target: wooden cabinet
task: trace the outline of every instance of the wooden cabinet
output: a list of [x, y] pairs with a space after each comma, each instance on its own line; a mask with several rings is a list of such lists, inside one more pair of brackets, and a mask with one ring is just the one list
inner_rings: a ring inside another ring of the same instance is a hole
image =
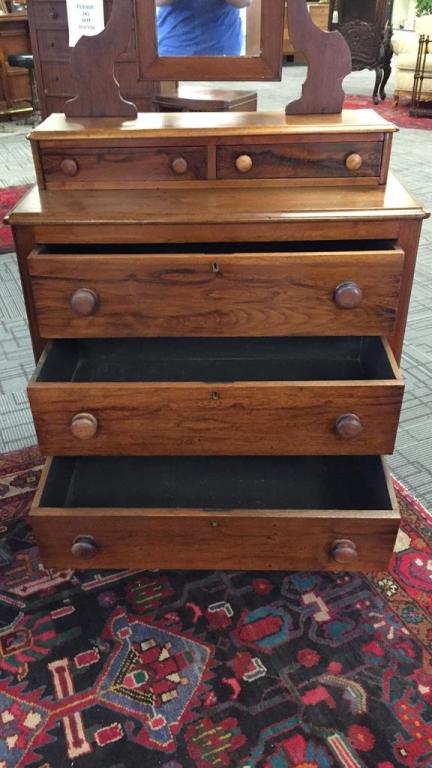
[[308, 118], [253, 114], [152, 114], [124, 123], [99, 118], [70, 123], [55, 115], [31, 135], [40, 186], [22, 200], [11, 215], [38, 366], [28, 390], [41, 448], [48, 460], [30, 517], [46, 566], [107, 568], [382, 569], [388, 564], [398, 529], [398, 508], [382, 454], [393, 451], [404, 387], [399, 365], [422, 218], [428, 215], [387, 172], [393, 127], [370, 112], [348, 112], [335, 116]]
[[[65, 101], [77, 95], [70, 67], [70, 54], [66, 5], [66, 0], [33, 0], [29, 3], [28, 10], [32, 49], [35, 59], [35, 71], [42, 116], [46, 117], [53, 112], [63, 112]], [[131, 34], [130, 43], [126, 52], [120, 56], [115, 67], [115, 73], [125, 98], [134, 102], [141, 111], [150, 111], [154, 110], [153, 99], [160, 85], [140, 79], [137, 57], [137, 44], [134, 26]], [[105, 0], [105, 15], [108, 19], [113, 0]], [[98, 67], [98, 62], [94, 61], [94, 66]]]
[[10, 110], [31, 109], [31, 86], [29, 72], [26, 68], [12, 67], [8, 64], [8, 57], [13, 54], [30, 53], [30, 44], [27, 13], [10, 13], [5, 15], [0, 15], [0, 113]]

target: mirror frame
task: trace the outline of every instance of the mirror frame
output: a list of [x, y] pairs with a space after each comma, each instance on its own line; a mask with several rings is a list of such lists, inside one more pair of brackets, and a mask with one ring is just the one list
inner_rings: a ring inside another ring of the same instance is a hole
[[282, 55], [285, 0], [253, 0], [261, 5], [261, 56], [209, 56], [159, 57], [157, 48], [155, 0], [134, 0], [135, 6], [136, 32], [139, 74], [141, 80], [162, 81], [176, 80], [191, 81], [231, 80], [240, 81], [280, 80], [282, 71]]

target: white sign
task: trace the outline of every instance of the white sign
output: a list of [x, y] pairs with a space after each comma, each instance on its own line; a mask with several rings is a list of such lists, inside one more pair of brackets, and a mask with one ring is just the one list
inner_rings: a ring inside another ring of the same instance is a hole
[[69, 46], [74, 47], [78, 41], [83, 35], [90, 36], [97, 35], [105, 28], [103, 0], [67, 0], [67, 11], [69, 31]]

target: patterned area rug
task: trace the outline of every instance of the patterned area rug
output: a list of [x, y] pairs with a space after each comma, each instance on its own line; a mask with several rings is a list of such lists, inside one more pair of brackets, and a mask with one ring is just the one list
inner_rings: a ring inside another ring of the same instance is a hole
[[432, 627], [427, 618], [432, 594], [432, 517], [396, 482], [404, 523], [390, 571], [377, 575], [304, 573], [44, 571], [25, 518], [38, 479], [41, 461], [36, 448], [0, 457], [1, 588], [0, 597], [0, 767], [5, 768], [196, 768], [429, 768], [432, 764]]
[[4, 218], [30, 187], [30, 185], [25, 185], [21, 186], [17, 186], [0, 188], [0, 253], [10, 252], [15, 250], [11, 229], [12, 228], [2, 223]]
[[393, 98], [389, 97], [379, 104], [375, 106], [370, 97], [364, 96], [347, 94], [344, 103], [344, 109], [368, 109], [372, 108], [380, 114], [384, 118], [400, 127], [407, 128], [413, 128], [427, 130], [432, 130], [432, 119], [429, 118], [411, 117], [409, 113], [410, 103], [410, 99], [403, 97], [400, 98], [398, 107], [394, 106]]

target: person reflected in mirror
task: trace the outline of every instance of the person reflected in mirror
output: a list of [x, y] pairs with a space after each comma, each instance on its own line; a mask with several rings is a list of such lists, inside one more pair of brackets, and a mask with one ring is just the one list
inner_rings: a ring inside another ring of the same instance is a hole
[[155, 0], [157, 16], [157, 35], [159, 56], [239, 56], [242, 52], [245, 35], [240, 10], [250, 6], [254, 0]]

